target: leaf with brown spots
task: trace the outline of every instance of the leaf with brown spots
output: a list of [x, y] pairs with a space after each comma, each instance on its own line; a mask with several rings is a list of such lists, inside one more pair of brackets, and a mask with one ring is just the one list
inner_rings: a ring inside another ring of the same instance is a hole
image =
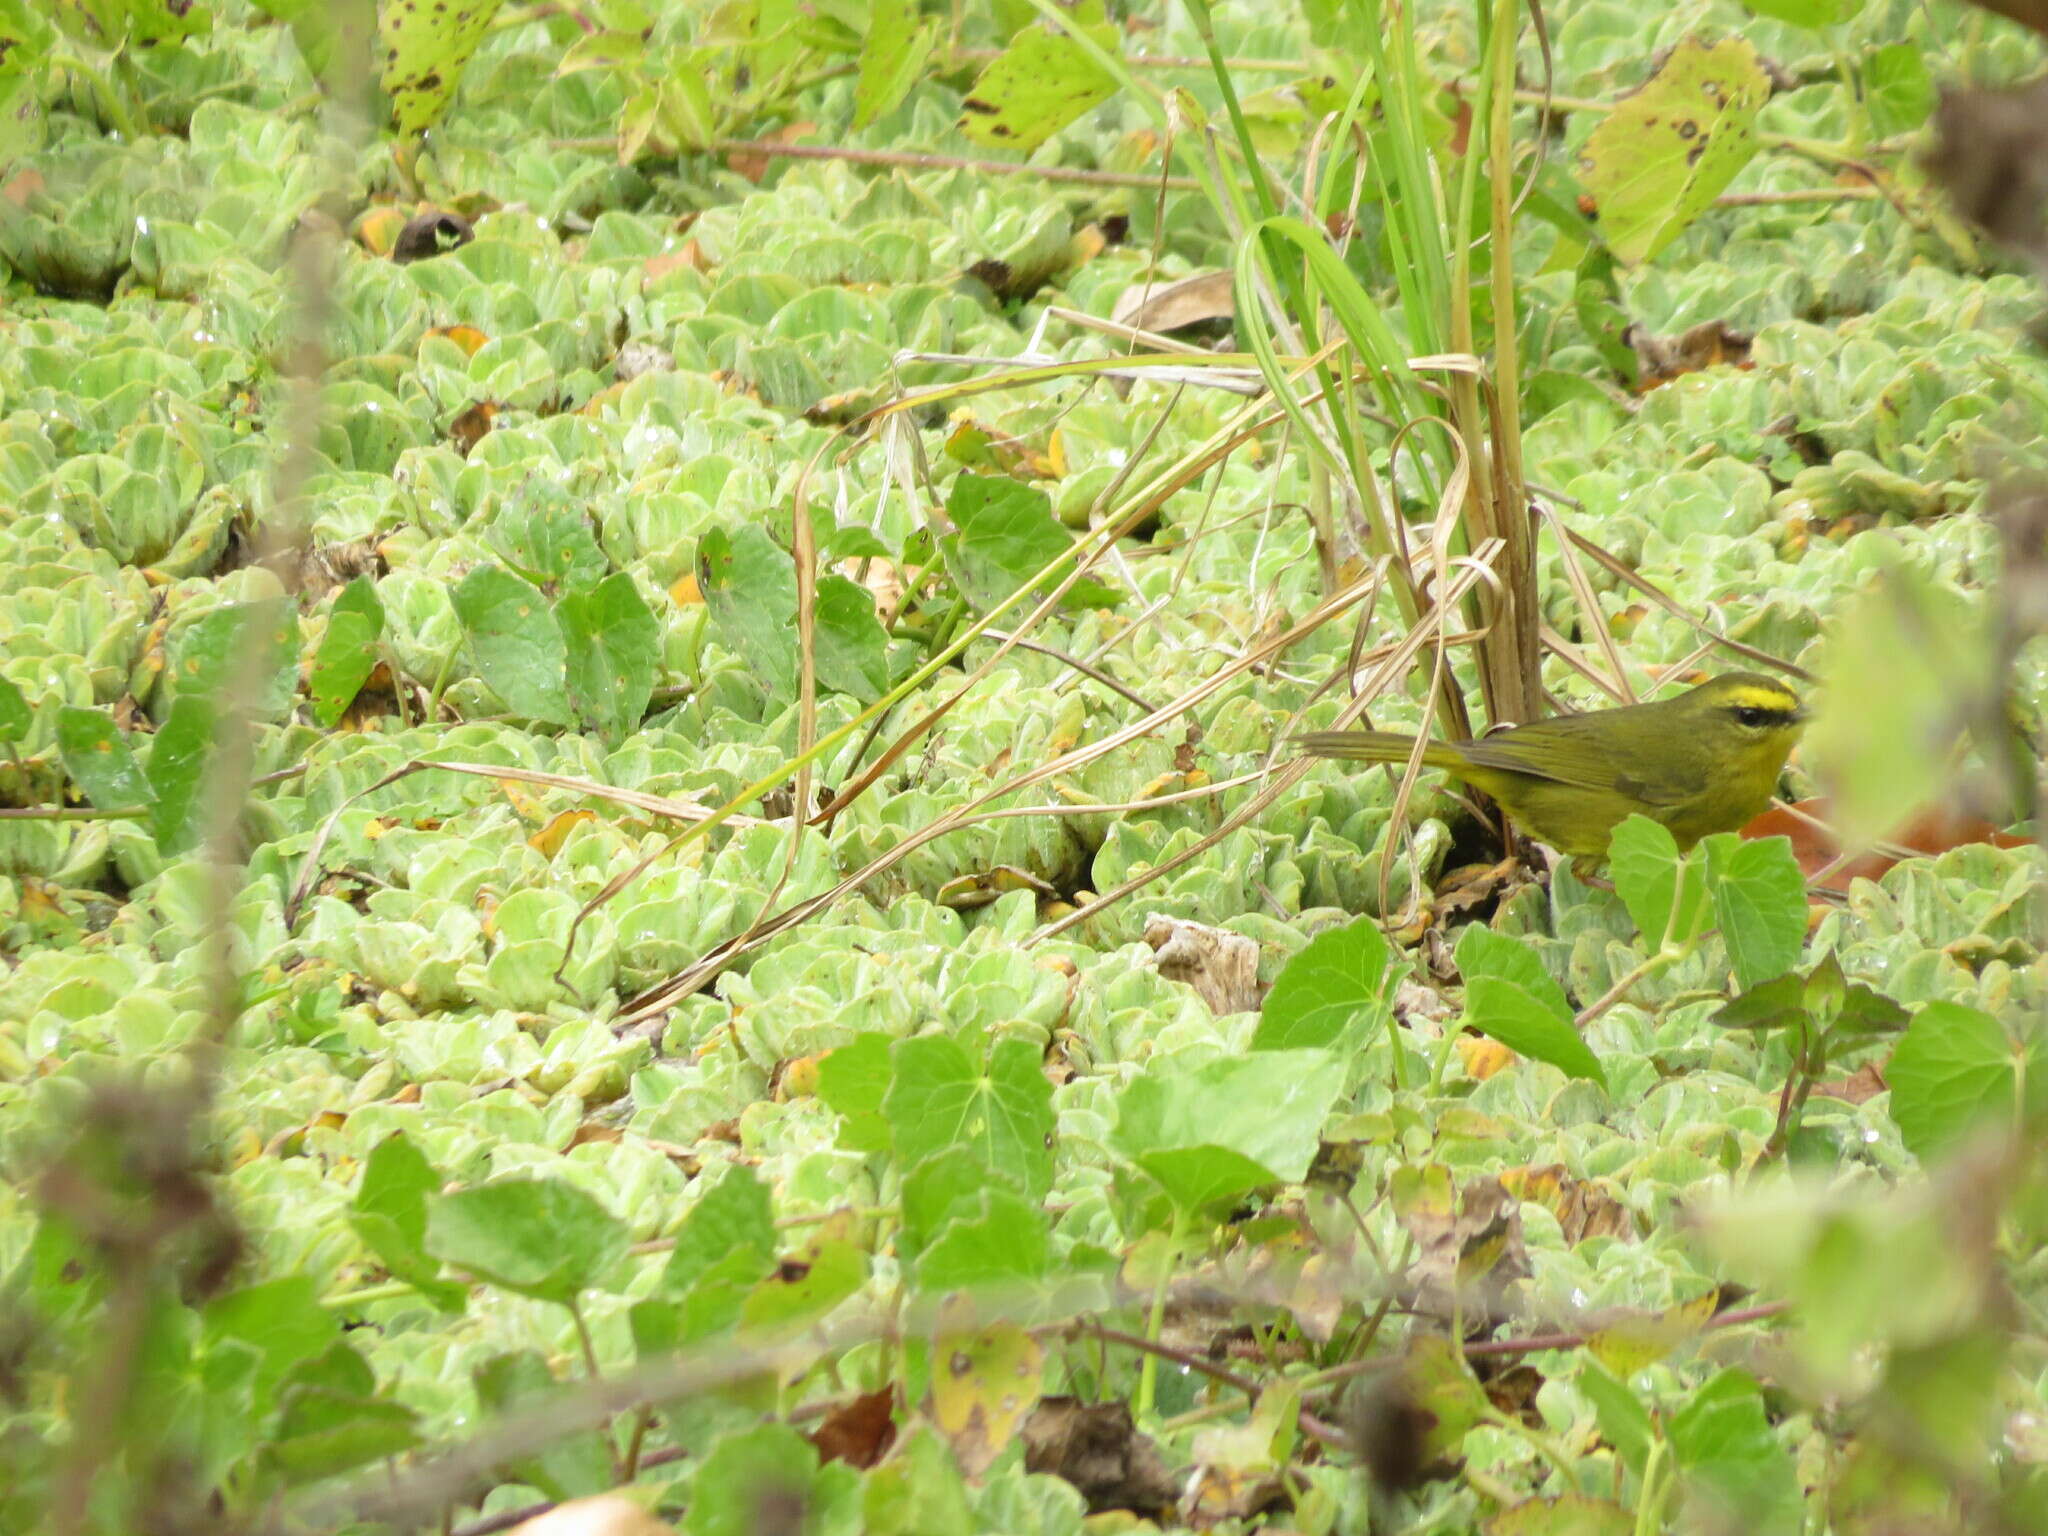
[[1721, 194], [1756, 152], [1755, 119], [1772, 86], [1754, 46], [1739, 37], [1707, 44], [1691, 36], [1679, 44], [1640, 90], [1618, 103], [1587, 140], [1578, 161], [1579, 179], [1597, 203], [1597, 226], [1616, 259], [1632, 264], [1648, 260], [1668, 245]]
[[394, 122], [402, 135], [421, 132], [439, 118], [454, 91], [467, 60], [483, 38], [502, 0], [382, 0], [379, 6], [377, 37], [381, 87], [392, 97]]
[[[1115, 94], [1118, 82], [1069, 31], [1035, 26], [1024, 30], [984, 71], [963, 103], [958, 127], [971, 142], [1030, 153], [1051, 136]], [[1084, 0], [1066, 7], [1076, 28], [1105, 50], [1114, 51], [1117, 38], [1098, 0]]]
[[935, 1339], [932, 1354], [932, 1413], [935, 1421], [948, 1436], [964, 1470], [973, 1477], [981, 1474], [1016, 1435], [1039, 1398], [1043, 1380], [1044, 1355], [1038, 1340], [1014, 1324], [998, 1323], [974, 1332], [943, 1333]]

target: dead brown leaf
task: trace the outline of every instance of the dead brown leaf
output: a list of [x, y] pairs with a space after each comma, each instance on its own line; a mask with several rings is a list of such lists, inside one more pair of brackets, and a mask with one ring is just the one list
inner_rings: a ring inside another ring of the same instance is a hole
[[[735, 172], [751, 182], [758, 184], [762, 181], [775, 158], [772, 154], [760, 151], [734, 150], [727, 154], [727, 164]], [[790, 145], [816, 131], [817, 124], [810, 121], [798, 121], [784, 126], [768, 135], [762, 143], [777, 145]]]
[[898, 1435], [893, 1417], [894, 1390], [886, 1387], [878, 1391], [860, 1395], [834, 1407], [809, 1438], [823, 1461], [841, 1461], [865, 1471], [881, 1460], [893, 1445]]
[[1112, 310], [1112, 320], [1119, 324], [1156, 332], [1167, 332], [1208, 321], [1234, 319], [1233, 273], [1227, 270], [1199, 274], [1165, 284], [1139, 284], [1125, 290]]
[[1173, 1508], [1179, 1493], [1179, 1482], [1167, 1468], [1154, 1441], [1136, 1432], [1129, 1407], [1121, 1401], [1087, 1405], [1070, 1396], [1042, 1398], [1022, 1427], [1027, 1471], [1055, 1474], [1080, 1491], [1091, 1514], [1112, 1510], [1126, 1510], [1158, 1518]]
[[1144, 938], [1154, 952], [1154, 967], [1162, 977], [1191, 986], [1217, 1017], [1258, 1010], [1266, 992], [1258, 977], [1260, 950], [1256, 941], [1242, 934], [1157, 913], [1147, 915]]
[[1570, 1176], [1561, 1164], [1527, 1166], [1503, 1170], [1499, 1180], [1515, 1198], [1544, 1205], [1558, 1218], [1567, 1245], [1575, 1245], [1589, 1236], [1609, 1236], [1633, 1240], [1637, 1236], [1633, 1213], [1610, 1193], [1603, 1181], [1581, 1181]]
[[0, 189], [0, 196], [3, 196], [17, 208], [25, 208], [34, 197], [45, 190], [46, 180], [40, 173], [33, 170], [24, 170], [9, 179]]
[[649, 284], [672, 271], [687, 269], [702, 273], [709, 272], [713, 264], [704, 252], [699, 241], [693, 238], [687, 240], [675, 251], [661, 253], [646, 259], [642, 266], [643, 280]]
[[628, 382], [645, 374], [674, 372], [677, 365], [673, 354], [654, 341], [644, 338], [632, 338], [624, 343], [614, 360], [613, 369], [615, 379], [620, 382]]
[[466, 457], [493, 428], [498, 407], [494, 402], [482, 401], [471, 405], [457, 415], [450, 425], [448, 435], [460, 454]]
[[1409, 1272], [1418, 1308], [1441, 1315], [1460, 1314], [1477, 1324], [1497, 1312], [1507, 1286], [1531, 1274], [1517, 1202], [1498, 1178], [1479, 1178], [1454, 1189], [1448, 1171], [1433, 1163], [1415, 1171], [1394, 1193], [1398, 1219], [1416, 1242], [1418, 1252]]
[[1697, 324], [1675, 337], [1658, 337], [1632, 324], [1623, 335], [1636, 354], [1639, 367], [1639, 390], [1646, 392], [1686, 373], [1721, 365], [1748, 367], [1753, 336], [1735, 330], [1718, 318]]
[[1817, 1082], [1812, 1089], [1812, 1096], [1836, 1099], [1854, 1105], [1861, 1105], [1877, 1095], [1888, 1091], [1888, 1085], [1879, 1070], [1874, 1064], [1867, 1063], [1846, 1077]]
[[1273, 1470], [1207, 1465], [1200, 1467], [1180, 1506], [1181, 1517], [1192, 1529], [1206, 1529], [1227, 1522], [1246, 1521], [1290, 1503], [1284, 1480]]

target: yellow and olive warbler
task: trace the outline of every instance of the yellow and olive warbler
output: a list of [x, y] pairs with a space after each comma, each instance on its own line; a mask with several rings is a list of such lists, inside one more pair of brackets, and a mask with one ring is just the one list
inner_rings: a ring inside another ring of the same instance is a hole
[[[1668, 700], [1536, 721], [1469, 741], [1428, 743], [1421, 760], [1483, 791], [1537, 838], [1576, 860], [1604, 860], [1613, 827], [1632, 814], [1641, 813], [1669, 828], [1681, 850], [1714, 833], [1737, 830], [1766, 808], [1806, 716], [1799, 697], [1781, 682], [1754, 673], [1722, 675]], [[1379, 731], [1307, 733], [1296, 740], [1311, 755], [1379, 763], [1407, 763], [1416, 745], [1411, 736]]]

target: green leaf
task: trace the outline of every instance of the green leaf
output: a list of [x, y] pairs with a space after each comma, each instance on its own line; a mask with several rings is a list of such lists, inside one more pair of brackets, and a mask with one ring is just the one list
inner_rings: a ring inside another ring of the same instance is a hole
[[973, 1211], [983, 1191], [998, 1186], [1014, 1188], [1014, 1182], [991, 1168], [971, 1147], [955, 1145], [940, 1149], [919, 1161], [903, 1178], [897, 1251], [906, 1262], [914, 1259], [935, 1234], [956, 1214]]
[[1179, 1208], [1190, 1212], [1259, 1187], [1303, 1179], [1319, 1145], [1323, 1124], [1343, 1084], [1343, 1073], [1334, 1054], [1320, 1050], [1272, 1050], [1213, 1062], [1195, 1071], [1176, 1073], [1157, 1066], [1128, 1084], [1118, 1098], [1118, 1120], [1110, 1138], [1110, 1147], [1153, 1178]]
[[460, 1313], [467, 1303], [467, 1287], [439, 1277], [441, 1265], [424, 1249], [428, 1201], [440, 1191], [444, 1180], [425, 1156], [403, 1132], [395, 1132], [377, 1144], [364, 1163], [363, 1177], [347, 1219], [351, 1227], [394, 1277], [411, 1285], [440, 1310]]
[[890, 1150], [891, 1140], [889, 1125], [881, 1110], [893, 1072], [890, 1053], [891, 1036], [869, 1030], [858, 1035], [851, 1043], [829, 1052], [820, 1063], [816, 1096], [844, 1119], [838, 1138], [840, 1146], [856, 1152], [880, 1152]]
[[1548, 1063], [1572, 1076], [1588, 1078], [1606, 1087], [1605, 1071], [1577, 1031], [1570, 1006], [1561, 987], [1544, 968], [1533, 948], [1474, 923], [1466, 928], [1456, 947], [1456, 959], [1467, 986], [1461, 1025], [1476, 1028], [1520, 1054]]
[[1719, 1027], [1731, 1029], [1762, 1030], [1791, 1026], [1808, 1017], [1805, 999], [1806, 985], [1804, 979], [1794, 975], [1781, 975], [1744, 991], [1713, 1014], [1710, 1021]]
[[538, 476], [522, 482], [516, 492], [516, 506], [498, 515], [489, 529], [490, 543], [515, 573], [554, 594], [592, 587], [610, 572], [610, 565], [578, 501], [566, 489]]
[[436, 121], [452, 96], [468, 59], [484, 37], [502, 0], [449, 0], [445, 5], [421, 0], [380, 0], [378, 7], [378, 41], [381, 60], [380, 85], [392, 99], [394, 121], [401, 136], [417, 133]]
[[625, 1227], [592, 1197], [572, 1185], [549, 1179], [511, 1178], [437, 1197], [429, 1203], [423, 1247], [428, 1254], [517, 1293], [565, 1304], [598, 1281], [624, 1254], [628, 1239]]
[[25, 739], [34, 722], [34, 713], [21, 689], [10, 679], [0, 675], [0, 744], [13, 743]]
[[868, 26], [860, 54], [855, 89], [854, 127], [861, 130], [899, 107], [922, 72], [936, 38], [936, 21], [921, 21], [917, 0], [876, 0], [869, 8]]
[[1616, 826], [1610, 842], [1609, 871], [1617, 892], [1635, 923], [1647, 953], [1657, 953], [1668, 941], [1679, 946], [1694, 937], [1706, 926], [1706, 881], [1697, 863], [1680, 856], [1672, 833], [1660, 823], [1635, 813]]
[[1916, 131], [1927, 121], [1934, 108], [1937, 93], [1918, 44], [1897, 41], [1877, 47], [1866, 56], [1862, 73], [1865, 104], [1873, 131], [1882, 138]]
[[1799, 959], [1804, 947], [1808, 911], [1805, 877], [1793, 853], [1790, 840], [1782, 836], [1745, 840], [1731, 832], [1708, 837], [1703, 843], [1717, 927], [1741, 986], [1748, 987], [1786, 973]]
[[[973, 143], [1030, 153], [1059, 130], [1113, 96], [1119, 83], [1077, 40], [1065, 32], [1034, 26], [1019, 33], [1006, 50], [987, 66], [962, 104], [958, 128]], [[1068, 9], [1076, 24], [1103, 49], [1114, 52], [1115, 29], [1103, 20], [1101, 0], [1084, 0]]]
[[483, 565], [469, 571], [453, 594], [453, 604], [464, 629], [476, 672], [513, 714], [548, 725], [567, 726], [574, 722], [564, 684], [567, 652], [561, 629], [544, 596], [531, 583], [496, 565]]
[[1630, 1471], [1640, 1476], [1655, 1438], [1648, 1412], [1634, 1393], [1596, 1362], [1589, 1360], [1582, 1364], [1575, 1378], [1579, 1390], [1592, 1402], [1602, 1436], [1620, 1455]]
[[757, 1283], [741, 1304], [738, 1323], [745, 1342], [764, 1345], [782, 1342], [825, 1318], [835, 1307], [860, 1290], [867, 1277], [868, 1255], [852, 1241], [829, 1236], [810, 1243], [784, 1271]]
[[1479, 1527], [1482, 1536], [1631, 1536], [1637, 1526], [1634, 1513], [1611, 1501], [1577, 1491], [1557, 1495], [1532, 1497], [1503, 1508]]
[[1638, 92], [1622, 99], [1595, 129], [1580, 152], [1579, 179], [1596, 204], [1598, 229], [1617, 259], [1633, 265], [1656, 256], [1717, 198], [1756, 152], [1755, 117], [1772, 90], [1754, 46], [1737, 36], [1708, 45], [1690, 36], [1677, 44], [1661, 67]]
[[1255, 1050], [1311, 1048], [1357, 1048], [1386, 1026], [1392, 1010], [1387, 997], [1390, 980], [1390, 949], [1374, 918], [1362, 917], [1348, 925], [1320, 933], [1288, 961], [1266, 999], [1250, 1046]]
[[780, 1423], [766, 1423], [720, 1435], [705, 1455], [692, 1480], [689, 1507], [678, 1528], [682, 1536], [758, 1536], [765, 1531], [787, 1529], [809, 1533], [858, 1529], [858, 1520], [840, 1527], [823, 1520], [819, 1485], [828, 1475], [852, 1471], [842, 1465], [820, 1469], [818, 1451], [798, 1431]]
[[843, 575], [829, 573], [819, 578], [815, 600], [814, 658], [817, 680], [824, 686], [871, 703], [889, 687], [888, 635], [877, 616], [871, 592]]
[[722, 643], [742, 658], [759, 677], [771, 698], [793, 697], [797, 686], [799, 646], [795, 625], [796, 599], [795, 570], [791, 559], [759, 525], [748, 524], [731, 533], [719, 528], [708, 529], [699, 539], [696, 558], [697, 581], [712, 623]]
[[95, 807], [106, 811], [153, 805], [153, 793], [124, 736], [107, 712], [64, 704], [57, 713], [57, 745], [66, 771]]
[[316, 720], [323, 726], [332, 726], [346, 711], [378, 663], [377, 643], [384, 627], [384, 612], [372, 578], [360, 574], [341, 590], [330, 606], [326, 631], [315, 654], [308, 683]]
[[1860, 982], [1848, 985], [1833, 1025], [1837, 1033], [1891, 1033], [1905, 1029], [1911, 1021], [1907, 1011], [1894, 1000]]
[[[1049, 498], [1040, 490], [1009, 479], [964, 473], [956, 477], [945, 506], [956, 531], [939, 541], [946, 564], [962, 594], [980, 612], [995, 608], [1056, 560], [1073, 552], [1073, 537], [1053, 515]], [[1114, 591], [1086, 577], [1070, 589], [1065, 601], [1072, 606], [1111, 606], [1118, 600]], [[1041, 595], [1057, 577], [1052, 577], [1038, 589]]]
[[232, 1292], [207, 1303], [203, 1315], [207, 1349], [216, 1348], [222, 1340], [239, 1340], [255, 1349], [257, 1362], [253, 1375], [258, 1403], [267, 1403], [273, 1388], [299, 1363], [317, 1357], [338, 1340], [341, 1320], [320, 1304], [314, 1279], [307, 1275], [291, 1275]]
[[2023, 1056], [2002, 1025], [1993, 1015], [1952, 1002], [1938, 1001], [1922, 1006], [1894, 1051], [1883, 1075], [1890, 1086], [1890, 1112], [1908, 1149], [1924, 1161], [1956, 1146], [1981, 1126], [1997, 1122], [2012, 1123], [2017, 1111], [2017, 1071]]
[[929, 1293], [983, 1286], [1024, 1285], [1042, 1279], [1048, 1270], [1050, 1241], [1043, 1208], [1014, 1191], [997, 1185], [979, 1190], [973, 1209], [957, 1214], [940, 1229], [919, 1256], [915, 1270], [916, 1286]]
[[1853, 15], [1859, 6], [1861, 0], [1744, 0], [1745, 7], [1755, 14], [1809, 29], [1820, 29], [1836, 25]]
[[[699, 587], [721, 641], [749, 662], [777, 698], [793, 695], [799, 677], [800, 643], [796, 627], [796, 583], [793, 559], [758, 525], [747, 525], [730, 535], [716, 528], [700, 537], [696, 562]], [[856, 582], [829, 572], [818, 583], [814, 613], [813, 649], [816, 678], [820, 686], [872, 702], [889, 684], [888, 637], [877, 618], [871, 595]]]
[[[532, 1484], [549, 1498], [559, 1501], [601, 1493], [615, 1484], [611, 1457], [603, 1435], [593, 1430], [556, 1437], [540, 1454], [513, 1462], [506, 1470], [519, 1481]], [[494, 1355], [471, 1370], [479, 1405], [495, 1416], [520, 1408], [544, 1404], [561, 1396], [562, 1388], [537, 1350], [519, 1350]]]
[[45, 59], [58, 35], [45, 16], [43, 0], [0, 0], [0, 80], [23, 75], [34, 76], [46, 67]]
[[1955, 680], [1992, 674], [1984, 606], [1906, 566], [1886, 570], [1876, 583], [1840, 604], [1830, 626], [1830, 656], [1834, 658], [1801, 754], [1828, 790], [1831, 819], [1846, 849], [1857, 852], [1890, 833], [1921, 806], [1941, 803], [1952, 787], [1954, 751], [1963, 734], [1969, 702]]
[[717, 52], [709, 49], [685, 50], [676, 67], [660, 84], [655, 117], [678, 150], [700, 152], [707, 148], [715, 137], [719, 116], [709, 90]]
[[297, 1367], [280, 1388], [281, 1411], [262, 1445], [262, 1459], [290, 1484], [310, 1482], [406, 1452], [421, 1443], [413, 1410], [398, 1402], [374, 1396], [374, 1376], [356, 1349], [345, 1341], [335, 1343], [324, 1354]]
[[[273, 716], [289, 707], [293, 683], [292, 660], [293, 617], [282, 599], [227, 604], [211, 609], [179, 633], [171, 668], [177, 693], [193, 693], [222, 707], [229, 689], [244, 690], [256, 711]], [[261, 647], [255, 671], [251, 671], [251, 649]]]
[[663, 1278], [663, 1290], [683, 1292], [734, 1253], [752, 1255], [755, 1279], [772, 1267], [777, 1248], [771, 1197], [768, 1189], [747, 1166], [730, 1165], [716, 1181], [702, 1192], [683, 1218]]
[[660, 648], [660, 627], [629, 573], [618, 572], [585, 590], [565, 594], [555, 607], [566, 649], [566, 681], [569, 700], [587, 725], [616, 741], [640, 726], [651, 697]]
[[1399, 1368], [1404, 1389], [1426, 1425], [1421, 1458], [1426, 1464], [1454, 1459], [1461, 1453], [1463, 1436], [1485, 1416], [1489, 1406], [1486, 1394], [1459, 1346], [1442, 1335], [1420, 1335], [1409, 1342]]
[[1759, 1536], [1796, 1536], [1802, 1528], [1802, 1495], [1798, 1475], [1788, 1452], [1780, 1446], [1770, 1426], [1760, 1388], [1749, 1374], [1731, 1367], [1718, 1373], [1694, 1391], [1669, 1420], [1668, 1438], [1684, 1481], [1687, 1528], [1739, 1530]]
[[203, 833], [207, 807], [200, 792], [210, 759], [217, 716], [210, 700], [200, 695], [180, 693], [153, 739], [145, 772], [152, 792], [152, 834], [164, 854], [180, 853], [196, 845]]
[[1056, 1122], [1038, 1048], [1016, 1036], [997, 1039], [991, 1046], [986, 1069], [978, 1068], [964, 1047], [949, 1035], [925, 1035], [899, 1041], [892, 1048], [893, 1077], [883, 1099], [883, 1112], [890, 1125], [896, 1155], [904, 1166], [912, 1165], [930, 1153], [951, 1146], [968, 1146], [994, 1169], [1016, 1179], [1027, 1195], [1040, 1198], [1050, 1186], [1053, 1160], [1051, 1142]]

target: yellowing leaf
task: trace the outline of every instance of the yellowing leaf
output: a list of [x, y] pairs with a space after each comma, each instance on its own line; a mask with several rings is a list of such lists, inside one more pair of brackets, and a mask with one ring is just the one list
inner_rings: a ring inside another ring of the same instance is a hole
[[531, 822], [542, 822], [548, 815], [540, 801], [515, 780], [499, 779], [494, 781], [502, 794], [521, 818]]
[[951, 1441], [964, 1470], [978, 1477], [1015, 1435], [1042, 1393], [1043, 1351], [1037, 1340], [1017, 1325], [1003, 1323], [972, 1333], [941, 1334], [934, 1342], [932, 1354], [932, 1416]]
[[1463, 1034], [1456, 1038], [1455, 1047], [1468, 1075], [1475, 1081], [1483, 1082], [1510, 1066], [1518, 1059], [1511, 1049], [1497, 1041], [1486, 1037]]
[[1614, 1320], [1586, 1336], [1586, 1346], [1606, 1368], [1623, 1381], [1697, 1337], [1719, 1308], [1719, 1290], [1710, 1290], [1697, 1298], [1659, 1312], [1631, 1314]]
[[418, 133], [437, 119], [453, 93], [465, 63], [483, 38], [501, 0], [381, 0], [378, 17], [378, 45], [381, 51], [380, 85], [393, 99], [394, 120], [401, 134]]
[[1772, 87], [1754, 46], [1739, 37], [1708, 45], [1691, 36], [1677, 45], [1661, 68], [1639, 91], [1619, 102], [1588, 138], [1579, 158], [1579, 179], [1595, 200], [1598, 229], [1615, 257], [1628, 264], [1648, 260], [1672, 242], [1729, 184], [1756, 152], [1755, 118]]
[[573, 829], [580, 824], [596, 820], [596, 813], [588, 809], [578, 809], [558, 813], [542, 828], [527, 839], [529, 844], [551, 861]]
[[474, 356], [489, 340], [485, 333], [473, 326], [464, 324], [433, 327], [427, 334], [447, 339], [461, 350], [465, 356]]
[[[1118, 81], [1069, 33], [1034, 27], [1026, 29], [987, 67], [962, 105], [959, 129], [972, 142], [1030, 153], [1061, 129], [1114, 94]], [[1115, 33], [1096, 0], [1072, 8], [1081, 29], [1104, 49], [1114, 49]]]
[[388, 205], [371, 207], [356, 219], [352, 231], [353, 236], [364, 249], [379, 257], [388, 257], [395, 245], [399, 233], [408, 221], [401, 209]]

